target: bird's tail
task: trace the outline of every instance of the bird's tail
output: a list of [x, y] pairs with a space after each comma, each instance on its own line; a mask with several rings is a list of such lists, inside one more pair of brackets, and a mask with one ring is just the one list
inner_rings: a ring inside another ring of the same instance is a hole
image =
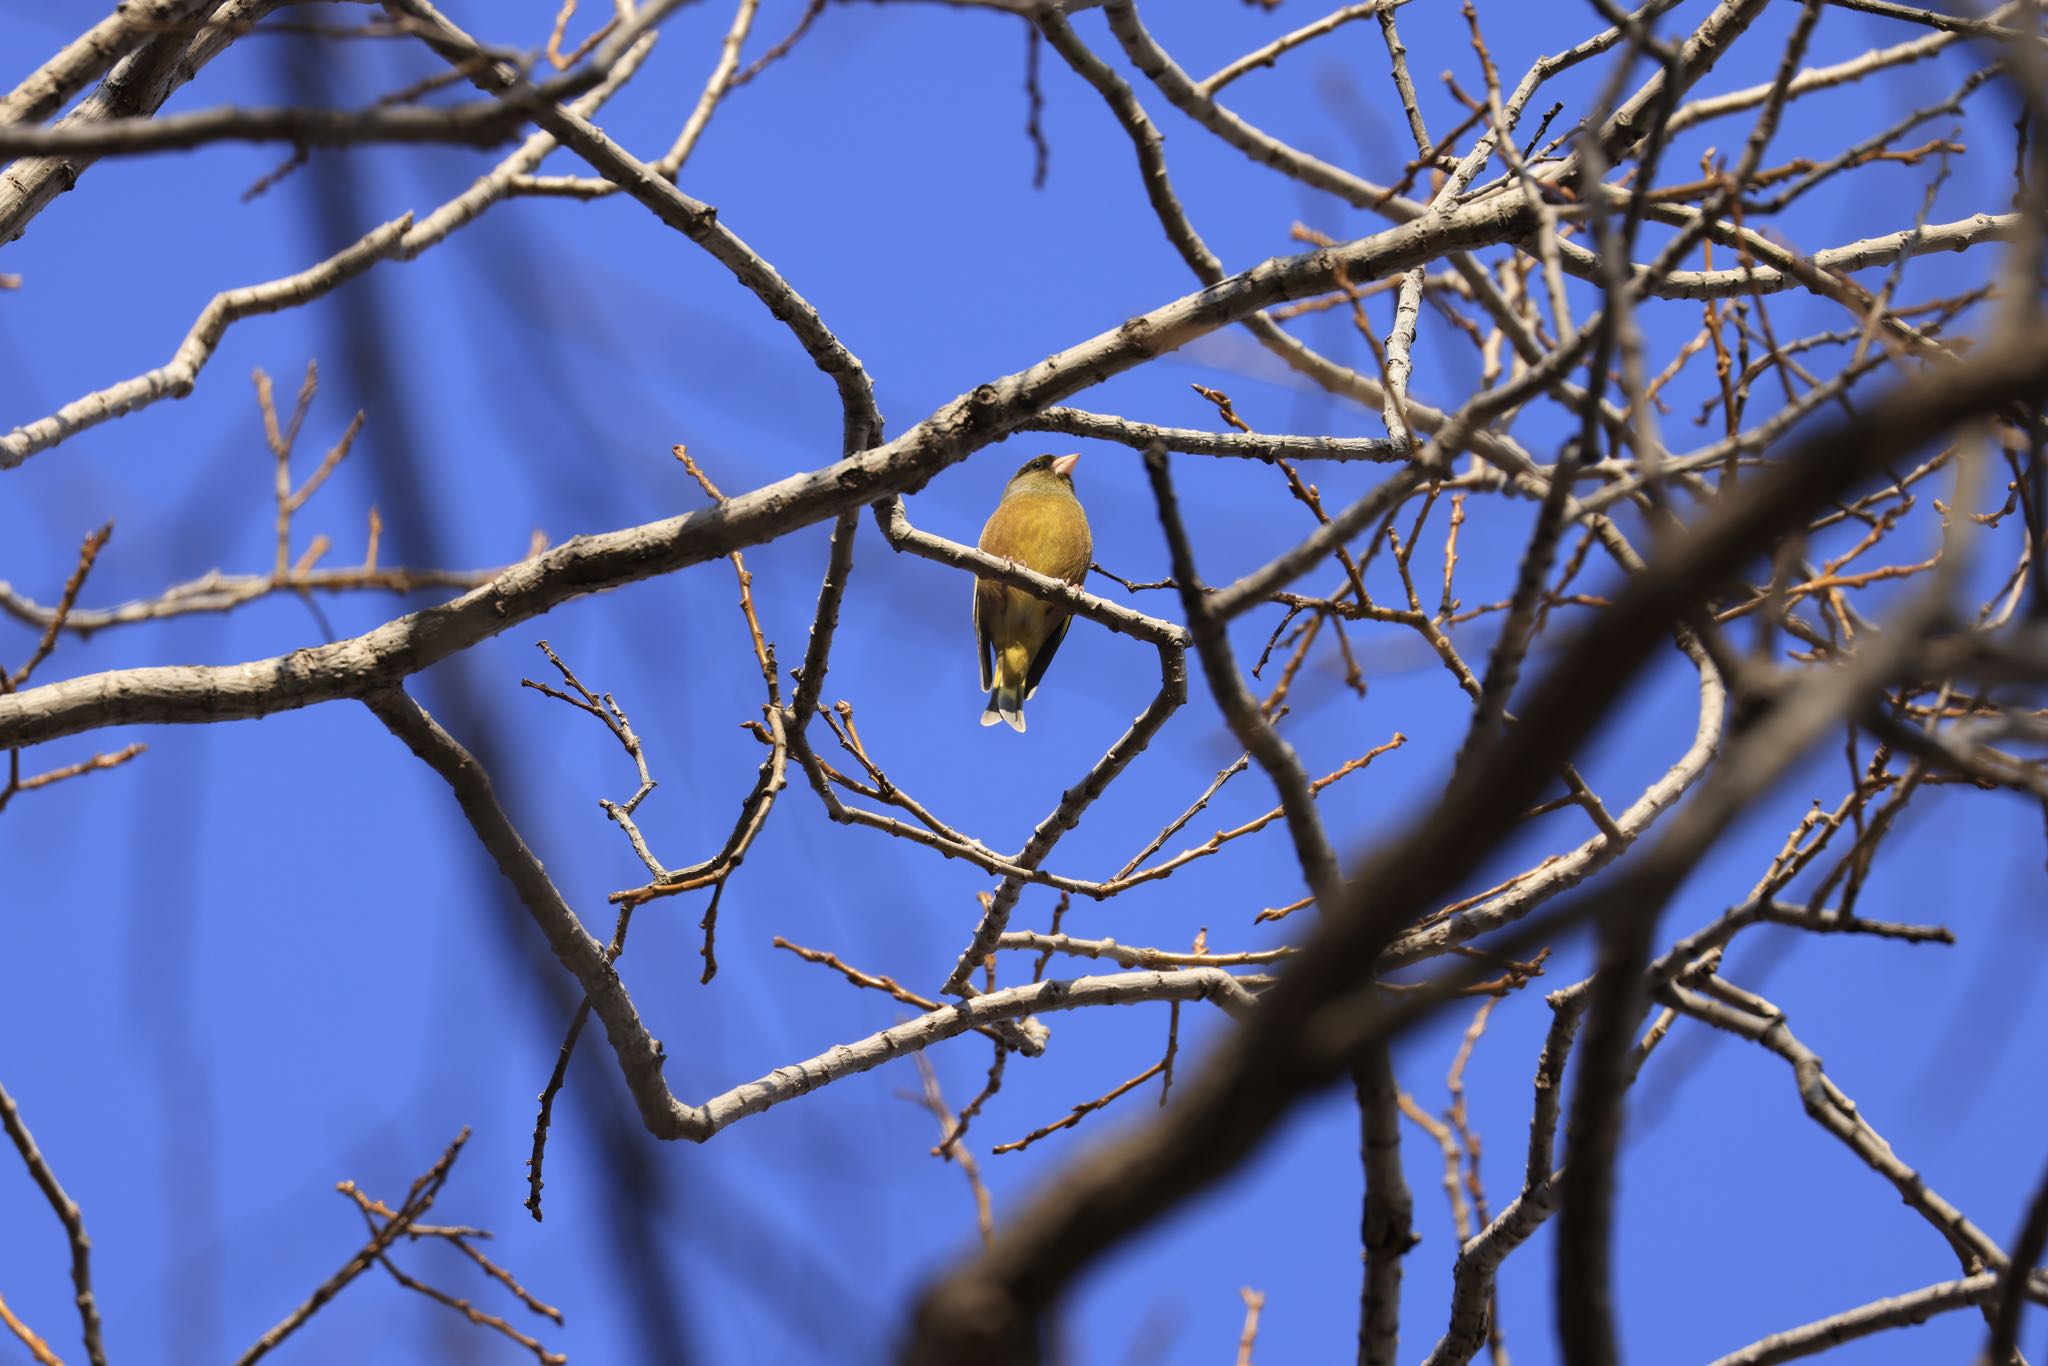
[[989, 692], [985, 709], [980, 718], [980, 725], [993, 727], [1000, 719], [1020, 734], [1026, 731], [1026, 723], [1023, 711], [1024, 694], [1022, 686], [999, 684]]
[[1029, 652], [1021, 647], [1011, 647], [998, 652], [995, 662], [995, 684], [990, 690], [985, 709], [980, 719], [981, 726], [992, 726], [1002, 721], [1021, 734], [1027, 729], [1023, 709], [1027, 693], [1026, 680], [1029, 662]]

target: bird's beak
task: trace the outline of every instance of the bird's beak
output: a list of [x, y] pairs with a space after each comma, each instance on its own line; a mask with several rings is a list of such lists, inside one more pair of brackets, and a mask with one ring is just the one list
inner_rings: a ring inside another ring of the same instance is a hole
[[1051, 468], [1056, 475], [1069, 478], [1080, 457], [1078, 452], [1054, 458]]

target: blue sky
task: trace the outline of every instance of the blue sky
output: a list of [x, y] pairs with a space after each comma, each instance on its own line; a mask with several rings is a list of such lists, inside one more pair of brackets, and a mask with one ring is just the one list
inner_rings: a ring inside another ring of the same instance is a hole
[[[847, 1080], [692, 1147], [638, 1134], [609, 1053], [586, 1045], [556, 1112], [543, 1225], [520, 1209], [534, 1102], [576, 999], [438, 781], [357, 704], [226, 725], [105, 731], [30, 752], [32, 770], [143, 739], [150, 751], [124, 768], [19, 797], [0, 819], [0, 1075], [85, 1212], [111, 1355], [127, 1363], [203, 1361], [239, 1352], [359, 1246], [363, 1229], [335, 1181], [395, 1199], [464, 1124], [475, 1130], [436, 1214], [496, 1230], [493, 1252], [568, 1321], [524, 1324], [577, 1362], [653, 1360], [665, 1340], [715, 1362], [882, 1361], [919, 1283], [973, 1245], [973, 1206], [902, 1063]], [[299, 517], [296, 549], [327, 533], [332, 565], [360, 559], [370, 504], [385, 518], [384, 562], [489, 567], [522, 555], [535, 527], [558, 541], [700, 506], [668, 450], [682, 441], [730, 493], [835, 459], [838, 404], [798, 347], [714, 262], [631, 203], [508, 202], [413, 263], [386, 263], [317, 306], [235, 326], [190, 396], [96, 429], [4, 476], [0, 578], [48, 601], [92, 526], [116, 524], [84, 597], [96, 606], [271, 562], [271, 469], [247, 376], [260, 365], [288, 391], [310, 358], [323, 374], [298, 472], [367, 407], [357, 450]], [[954, 396], [1195, 287], [1150, 218], [1126, 140], [1095, 94], [1045, 54], [1049, 182], [1032, 190], [1020, 21], [933, 5], [833, 6], [794, 54], [724, 104], [680, 183], [782, 270], [869, 368], [892, 433]], [[1860, 909], [1955, 927], [1954, 949], [1749, 932], [1728, 974], [1772, 996], [1881, 1133], [1996, 1237], [2009, 1238], [2042, 1159], [2040, 817], [2006, 796], [1942, 787], [1916, 802]], [[1806, 1117], [1782, 1062], [1681, 1026], [1642, 1078], [1621, 1172], [1620, 1301], [1631, 1361], [1702, 1361], [1772, 1331], [1956, 1274], [1942, 1241]], [[660, 784], [640, 820], [671, 866], [715, 850], [757, 764], [758, 682], [724, 561], [572, 604], [415, 679], [414, 695], [489, 761], [507, 808], [595, 932], [640, 868], [596, 804], [635, 786], [627, 760], [591, 720], [518, 685], [547, 675], [538, 636], [630, 712]], [[238, 146], [99, 164], [0, 255], [0, 417], [8, 427], [166, 359], [213, 291], [293, 272], [380, 221], [439, 203], [493, 163], [492, 152], [419, 148], [332, 153], [245, 205], [280, 149]], [[904, 1009], [769, 946], [777, 933], [931, 992], [966, 939], [987, 877], [870, 831], [832, 826], [798, 780], [723, 899], [717, 980], [698, 985], [697, 897], [641, 913], [621, 969], [690, 1100], [895, 1022]], [[1032, 706], [1030, 735], [980, 729], [963, 576], [891, 551], [864, 522], [829, 682], [896, 783], [992, 846], [1013, 848], [1153, 693], [1151, 649], [1080, 624]], [[1266, 1292], [1260, 1361], [1343, 1360], [1356, 1330], [1356, 1112], [1336, 1095], [1302, 1109], [1244, 1173], [1108, 1261], [1070, 1303], [1059, 1334], [1075, 1362], [1226, 1358], [1249, 1285]], [[1321, 798], [1340, 847], [1362, 851], [1439, 785], [1468, 709], [1435, 662], [1392, 627], [1353, 632], [1372, 687], [1360, 702], [1321, 656], [1303, 676], [1288, 732], [1318, 774], [1403, 731], [1411, 742]], [[1234, 107], [1297, 145], [1385, 182], [1409, 155], [1378, 34], [1361, 23], [1232, 88]], [[1173, 878], [1068, 917], [1071, 932], [1145, 944], [1268, 947], [1301, 933], [1251, 916], [1301, 893], [1279, 828]], [[1076, 449], [1099, 562], [1130, 578], [1162, 577], [1167, 558], [1134, 452], [1025, 434], [949, 470], [908, 501], [920, 526], [970, 541], [1012, 469], [1040, 449]], [[1232, 270], [1293, 250], [1291, 223], [1354, 237], [1373, 220], [1244, 161], [1140, 88], [1194, 221]], [[1377, 436], [1380, 416], [1301, 388], [1231, 332], [1090, 391], [1079, 405], [1170, 425], [1215, 426], [1190, 382], [1224, 387], [1255, 428]], [[292, 599], [64, 642], [40, 680], [150, 663], [240, 662], [373, 628], [406, 604], [354, 594], [322, 600], [325, 625]], [[1150, 1065], [1165, 1041], [1164, 1006], [1058, 1017], [1046, 1058], [1016, 1061], [974, 1137], [1012, 1140]], [[1117, 868], [1237, 752], [1197, 677], [1189, 704], [1052, 861], [1087, 877]], [[518, 1350], [373, 1274], [346, 1290], [277, 1359], [511, 1362]], [[1271, 469], [1183, 456], [1175, 470], [1207, 579], [1227, 581], [1306, 530]], [[1514, 1192], [1545, 1008], [1534, 990], [1499, 1007], [1466, 1078], [1495, 1209]], [[0, 1294], [63, 1352], [76, 1342], [60, 1230], [28, 1180], [0, 1160]], [[651, 64], [599, 121], [630, 148], [658, 154], [694, 98], [730, 12], [693, 5], [669, 22]], [[1807, 803], [1840, 798], [1844, 761], [1830, 752], [1801, 767], [1686, 887], [1666, 927], [1684, 933], [1742, 894]], [[1950, 91], [1970, 67], [1960, 49], [1798, 107], [1772, 158], [1819, 154]], [[1641, 686], [1584, 768], [1624, 805], [1690, 738], [1694, 689], [1677, 658]], [[1876, 165], [1805, 201], [1778, 226], [1809, 250], [1906, 226], [1933, 168]], [[1403, 1131], [1422, 1243], [1406, 1263], [1405, 1361], [1441, 1331], [1453, 1246], [1435, 1147]], [[1198, 74], [1314, 15], [1220, 3], [1151, 7], [1159, 39]], [[818, 527], [747, 553], [765, 628], [793, 664], [808, 628], [826, 541]], [[1991, 91], [1972, 102], [1936, 221], [2007, 208], [2010, 112]], [[294, 39], [251, 37], [214, 63], [168, 109], [306, 98]], [[1478, 84], [1458, 10], [1421, 0], [1400, 17], [1433, 128], [1456, 121], [1436, 72]], [[1070, 1133], [981, 1164], [1003, 1212], [1102, 1132], [1153, 1105], [1149, 1086]], [[434, 69], [417, 46], [357, 40], [324, 47], [331, 98], [356, 105]], [[1517, 1362], [1550, 1361], [1548, 1232], [1507, 1263], [1502, 1313]], [[1481, 13], [1505, 73], [1592, 30], [1590, 9], [1493, 4]], [[1475, 506], [1462, 543], [1461, 596], [1504, 596], [1529, 509]], [[9, 82], [100, 15], [100, 5], [0, 0]], [[1954, 1359], [1977, 1348], [1982, 1322], [1962, 1313], [1838, 1352], [1853, 1364]], [[1452, 407], [1475, 378], [1469, 348], [1424, 310], [1415, 392]], [[1400, 1047], [1400, 1080], [1433, 1110], [1466, 1017], [1455, 1011]], [[449, 5], [474, 32], [522, 46], [544, 38], [552, 4]], [[1700, 91], [1767, 80], [1790, 15], [1774, 9]], [[1469, 873], [1474, 890], [1585, 836], [1567, 811]], [[1837, 60], [1915, 31], [1831, 9], [1811, 60]], [[411, 1248], [404, 1263], [500, 1312], [517, 1310], [443, 1248]], [[1986, 251], [1914, 264], [1906, 297], [1953, 292], [1991, 268]], [[1256, 771], [1227, 786], [1186, 842], [1272, 806]], [[962, 1039], [931, 1058], [955, 1106], [981, 1083], [985, 1047]], [[1692, 334], [1696, 310], [1648, 310], [1653, 365]], [[1670, 165], [1741, 146], [1739, 118], [1685, 136]], [[1772, 315], [1783, 334], [1838, 325], [1827, 306], [1788, 298]], [[1352, 364], [1370, 360], [1334, 313], [1301, 334]], [[749, 53], [788, 30], [801, 6], [767, 0]], [[1334, 466], [1309, 473], [1338, 502], [1376, 476]], [[1566, 985], [1586, 955], [1564, 941], [1541, 988]], [[1188, 1009], [1183, 1043], [1197, 1059], [1218, 1021]], [[1704, 372], [1673, 389], [1674, 429], [1703, 395]], [[1099, 14], [1075, 28], [1129, 75]], [[1533, 418], [1516, 435], [1547, 456], [1562, 431]], [[0, 661], [22, 658], [33, 634], [0, 622]], [[1053, 898], [1032, 889], [1017, 923], [1042, 928]], [[1235, 641], [1255, 653], [1273, 618], [1254, 613]], [[1596, 73], [1556, 91], [1583, 102]]]

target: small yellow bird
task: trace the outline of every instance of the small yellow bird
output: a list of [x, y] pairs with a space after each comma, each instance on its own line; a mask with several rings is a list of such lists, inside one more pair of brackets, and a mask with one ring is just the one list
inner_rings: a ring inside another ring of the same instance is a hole
[[[980, 533], [980, 550], [1078, 586], [1084, 581], [1091, 565], [1092, 543], [1087, 519], [1073, 488], [1072, 475], [1079, 453], [1062, 456], [1041, 455], [1024, 464], [1006, 486], [1001, 502]], [[1035, 691], [1070, 626], [1069, 611], [995, 579], [977, 578], [974, 599], [974, 622], [980, 648], [980, 684], [989, 696], [980, 724], [992, 727], [999, 719], [1021, 734], [1026, 728], [1022, 705]]]

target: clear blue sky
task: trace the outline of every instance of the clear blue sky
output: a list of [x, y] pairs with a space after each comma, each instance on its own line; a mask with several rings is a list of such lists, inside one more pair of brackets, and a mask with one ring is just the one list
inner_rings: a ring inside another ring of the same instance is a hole
[[[87, 1218], [110, 1355], [125, 1363], [216, 1361], [241, 1350], [351, 1254], [364, 1233], [337, 1180], [395, 1199], [463, 1124], [476, 1131], [436, 1214], [497, 1231], [492, 1252], [568, 1318], [541, 1338], [581, 1363], [656, 1360], [664, 1333], [705, 1362], [883, 1361], [917, 1285], [973, 1243], [973, 1209], [959, 1171], [923, 1155], [936, 1136], [907, 1062], [848, 1080], [691, 1147], [637, 1133], [609, 1052], [587, 1037], [556, 1115], [542, 1226], [520, 1209], [533, 1108], [575, 998], [439, 783], [359, 705], [336, 704], [253, 723], [104, 732], [32, 751], [31, 770], [144, 739], [149, 753], [122, 769], [19, 797], [0, 820], [0, 1073]], [[478, 567], [516, 559], [536, 526], [555, 539], [654, 520], [702, 503], [667, 452], [683, 441], [730, 493], [837, 457], [835, 397], [790, 338], [709, 258], [625, 199], [509, 202], [414, 263], [385, 264], [316, 307], [237, 325], [189, 397], [96, 429], [6, 475], [0, 490], [0, 577], [48, 601], [92, 526], [116, 523], [85, 602], [142, 597], [210, 570], [260, 572], [271, 562], [271, 472], [247, 375], [261, 365], [288, 391], [310, 357], [324, 375], [303, 446], [323, 451], [359, 405], [370, 409], [357, 451], [300, 516], [297, 544], [331, 535], [330, 565], [360, 558], [368, 506], [383, 511], [386, 563]], [[893, 433], [950, 398], [1194, 287], [1148, 213], [1127, 141], [1096, 95], [1045, 54], [1049, 183], [1032, 190], [1019, 20], [937, 5], [832, 6], [793, 56], [729, 98], [680, 182], [785, 273], [868, 366]], [[1920, 799], [1860, 907], [1866, 915], [1952, 924], [1954, 949], [1750, 934], [1729, 974], [1772, 995], [1882, 1134], [1996, 1237], [2009, 1239], [2043, 1155], [2040, 818], [2013, 800], [1944, 787]], [[1620, 1303], [1632, 1362], [1701, 1361], [1778, 1329], [1957, 1274], [1942, 1241], [1803, 1113], [1784, 1064], [1681, 1025], [1637, 1092], [1621, 1178]], [[415, 679], [415, 695], [490, 760], [507, 808], [595, 932], [640, 868], [596, 801], [631, 793], [631, 768], [595, 723], [518, 685], [547, 675], [538, 636], [629, 710], [661, 785], [640, 816], [670, 865], [712, 852], [754, 774], [759, 689], [724, 562], [566, 606]], [[497, 155], [449, 148], [323, 153], [273, 192], [238, 202], [283, 153], [240, 146], [97, 165], [0, 258], [0, 426], [165, 361], [212, 292], [292, 272], [388, 217], [441, 203]], [[966, 939], [986, 877], [870, 831], [832, 826], [798, 779], [724, 899], [717, 981], [698, 986], [697, 898], [658, 902], [638, 918], [622, 970], [687, 1100], [899, 1020], [903, 1008], [769, 947], [777, 933], [931, 992]], [[864, 523], [829, 683], [897, 783], [993, 846], [1013, 848], [1152, 694], [1152, 651], [1079, 624], [1019, 736], [980, 728], [963, 576], [890, 551]], [[1228, 1360], [1247, 1284], [1266, 1292], [1261, 1362], [1348, 1359], [1358, 1297], [1356, 1112], [1336, 1095], [1303, 1110], [1237, 1179], [1109, 1261], [1070, 1304], [1060, 1335], [1075, 1362]], [[1301, 684], [1290, 733], [1318, 774], [1403, 730], [1411, 743], [1322, 798], [1342, 847], [1362, 850], [1437, 785], [1466, 720], [1465, 699], [1409, 636], [1355, 632], [1373, 688], [1361, 704], [1325, 660]], [[1377, 31], [1362, 23], [1237, 86], [1236, 107], [1307, 150], [1391, 181], [1409, 153]], [[1068, 918], [1070, 931], [1135, 943], [1268, 947], [1302, 932], [1250, 919], [1301, 893], [1279, 828], [1181, 875]], [[1290, 223], [1352, 237], [1372, 222], [1221, 147], [1143, 87], [1184, 201], [1231, 269], [1291, 251]], [[1296, 387], [1239, 334], [1224, 334], [1082, 397], [1082, 406], [1175, 425], [1214, 426], [1190, 381], [1223, 387], [1257, 428], [1381, 436], [1380, 416]], [[1164, 1006], [1057, 1017], [1047, 1057], [1018, 1061], [973, 1136], [1015, 1139], [1151, 1064], [1165, 1040]], [[1091, 877], [1116, 868], [1236, 754], [1197, 677], [1192, 701], [1052, 863]], [[372, 1273], [316, 1318], [279, 1361], [513, 1362], [519, 1351]], [[326, 626], [284, 598], [233, 613], [65, 641], [42, 680], [147, 663], [240, 662], [319, 642]], [[1232, 578], [1305, 530], [1269, 468], [1187, 457], [1176, 468], [1209, 579]], [[1494, 1208], [1514, 1193], [1545, 1006], [1534, 990], [1502, 1005], [1467, 1074]], [[8, 1153], [0, 1156], [0, 1294], [68, 1356], [76, 1341], [60, 1228]], [[697, 5], [675, 16], [647, 69], [600, 121], [631, 148], [657, 154], [693, 101], [730, 11]], [[1742, 893], [1808, 801], [1840, 798], [1843, 760], [1830, 752], [1798, 772], [1685, 890], [1666, 927], [1690, 931]], [[1970, 58], [1959, 50], [1799, 108], [1774, 152], [1818, 155], [1954, 88]], [[1078, 479], [1105, 566], [1159, 578], [1166, 556], [1134, 453], [1086, 442]], [[1694, 697], [1675, 668], [1642, 689], [1586, 770], [1624, 804], [1684, 748]], [[1441, 1332], [1453, 1247], [1436, 1149], [1407, 1127], [1405, 1157], [1423, 1241], [1407, 1262], [1404, 1361]], [[1808, 250], [1905, 226], [1933, 169], [1872, 166], [1779, 225]], [[1150, 7], [1159, 38], [1198, 74], [1314, 15], [1220, 1]], [[788, 664], [799, 657], [825, 555], [822, 527], [748, 553], [764, 623]], [[1973, 104], [1935, 220], [2007, 208], [2010, 113], [1988, 92]], [[1050, 442], [1026, 435], [973, 457], [909, 500], [919, 524], [970, 541], [1011, 470]], [[208, 69], [169, 109], [303, 99], [291, 39], [252, 37]], [[1400, 19], [1434, 128], [1456, 121], [1436, 73], [1479, 85], [1457, 8], [1419, 0]], [[998, 1215], [1105, 1130], [1153, 1104], [1150, 1086], [1067, 1135], [983, 1163]], [[1488, 4], [1481, 13], [1507, 76], [1595, 26], [1580, 6]], [[1503, 1318], [1517, 1363], [1551, 1361], [1547, 1232], [1503, 1271]], [[7, 83], [101, 15], [104, 5], [0, 0]], [[355, 105], [434, 69], [416, 45], [362, 40], [330, 46], [332, 98]], [[1960, 1359], [1977, 1349], [1982, 1321], [1960, 1314], [1837, 1353], [1848, 1364]], [[1528, 511], [1476, 515], [1463, 547], [1468, 600], [1506, 582]], [[1452, 407], [1474, 379], [1468, 350], [1424, 310], [1415, 392]], [[1465, 1016], [1454, 1012], [1399, 1050], [1401, 1081], [1433, 1110]], [[552, 2], [448, 6], [483, 37], [525, 46], [544, 38]], [[1701, 91], [1766, 80], [1789, 14], [1773, 11]], [[1812, 55], [1832, 61], [1917, 32], [1831, 9]], [[1188, 831], [1194, 840], [1273, 804], [1259, 773], [1238, 778]], [[443, 1248], [401, 1260], [497, 1312], [517, 1310]], [[1991, 265], [1986, 252], [1914, 265], [1907, 296], [1949, 292]], [[980, 1085], [986, 1049], [965, 1039], [932, 1054], [955, 1106]], [[403, 609], [386, 597], [324, 599], [335, 635], [363, 632]], [[1653, 365], [1697, 326], [1681, 305], [1651, 312]], [[1739, 119], [1688, 134], [1671, 164], [1741, 145]], [[1584, 837], [1564, 812], [1514, 852], [1526, 860]], [[1355, 364], [1369, 361], [1334, 313], [1304, 334]], [[788, 30], [801, 5], [767, 0], [749, 54]], [[1825, 308], [1787, 300], [1781, 332], [1836, 325]], [[1585, 955], [1563, 943], [1543, 987], [1566, 985]], [[1333, 502], [1374, 475], [1313, 470]], [[0, 622], [0, 661], [17, 662], [33, 634]], [[1216, 1021], [1188, 1010], [1184, 1040], [1197, 1059]], [[1098, 14], [1075, 27], [1127, 72]], [[1042, 928], [1053, 898], [1033, 889], [1017, 923]], [[1547, 453], [1559, 433], [1534, 423], [1517, 434]], [[1521, 864], [1473, 866], [1475, 890]], [[1701, 391], [1675, 389], [1678, 427]]]

